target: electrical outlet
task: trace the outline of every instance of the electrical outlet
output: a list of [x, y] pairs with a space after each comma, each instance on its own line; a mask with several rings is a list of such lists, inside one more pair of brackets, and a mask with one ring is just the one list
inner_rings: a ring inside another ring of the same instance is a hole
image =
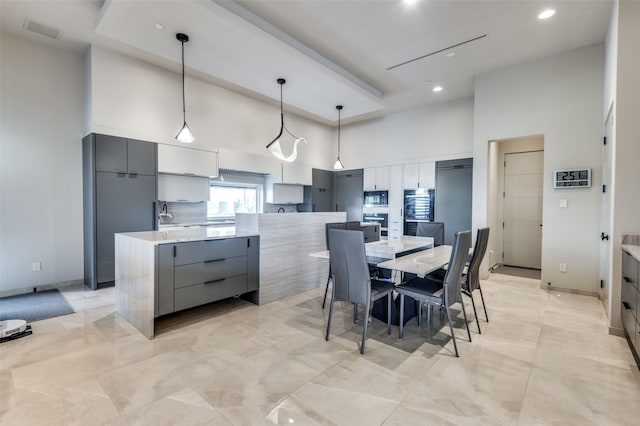
[[559, 263], [559, 271], [565, 273], [567, 272], [567, 264], [565, 263]]
[[41, 269], [41, 262], [33, 262], [32, 265], [32, 271], [40, 271]]

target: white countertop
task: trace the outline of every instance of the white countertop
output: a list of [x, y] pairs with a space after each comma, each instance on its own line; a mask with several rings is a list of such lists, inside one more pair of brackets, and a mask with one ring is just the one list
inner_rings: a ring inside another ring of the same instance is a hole
[[377, 264], [377, 267], [387, 269], [406, 272], [415, 274], [421, 277], [440, 268], [449, 262], [452, 250], [452, 246], [442, 245], [431, 249], [422, 251], [396, 258]]
[[623, 244], [621, 247], [624, 250], [634, 257], [634, 258], [640, 262], [640, 246], [636, 245]]
[[236, 237], [243, 237], [254, 236], [258, 235], [254, 233], [236, 232], [235, 227], [186, 227], [188, 228], [178, 229], [124, 233], [116, 234], [145, 241], [154, 244], [166, 244], [180, 242], [207, 240], [222, 239]]
[[[433, 247], [434, 238], [430, 237], [403, 236], [401, 240], [382, 240], [371, 242], [365, 244], [365, 251], [367, 256], [377, 257], [381, 258], [390, 259], [394, 258], [399, 253], [408, 252], [418, 250], [422, 250]], [[330, 259], [330, 253], [329, 250], [308, 254], [312, 257], [324, 259]]]

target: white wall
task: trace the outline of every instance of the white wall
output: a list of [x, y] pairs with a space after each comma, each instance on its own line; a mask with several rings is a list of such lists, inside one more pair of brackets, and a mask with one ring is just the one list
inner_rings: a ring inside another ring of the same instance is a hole
[[[613, 202], [612, 219], [612, 275], [610, 300], [611, 308], [610, 327], [621, 328], [620, 313], [620, 271], [621, 267], [620, 248], [622, 234], [640, 234], [640, 200], [638, 196], [638, 184], [640, 180], [640, 168], [638, 164], [640, 157], [640, 144], [638, 140], [640, 133], [640, 103], [640, 83], [637, 78], [640, 73], [640, 60], [637, 43], [640, 38], [640, 3], [633, 1], [621, 1], [617, 4], [618, 8], [617, 37], [613, 27], [607, 44], [613, 47], [617, 44], [617, 62], [611, 63], [608, 57], [607, 69], [613, 71], [607, 75], [607, 91], [606, 96], [611, 98], [615, 106], [612, 179], [612, 198]], [[615, 77], [611, 76], [615, 72]]]
[[[82, 170], [81, 147], [83, 112], [83, 63], [80, 55], [34, 43], [2, 34], [0, 44], [0, 89], [2, 93], [0, 109], [0, 236], [0, 295], [18, 293], [36, 286], [79, 279], [83, 277], [82, 226]], [[42, 261], [42, 271], [31, 272], [32, 261]]]
[[414, 163], [423, 161], [471, 157], [473, 149], [473, 99], [469, 98], [434, 106], [426, 107], [390, 114], [381, 118], [342, 127], [341, 142], [341, 159], [347, 169], [393, 164]]
[[[600, 44], [567, 52], [554, 56], [481, 75], [476, 78], [474, 117], [474, 140], [473, 229], [488, 223], [489, 141], [507, 139], [531, 135], [543, 135], [545, 152], [544, 174], [542, 265], [542, 282], [556, 287], [579, 290], [595, 294], [598, 289], [600, 194], [600, 164], [602, 133], [602, 115], [604, 68], [604, 46]], [[593, 169], [593, 185], [591, 189], [552, 190], [552, 174], [555, 169], [588, 167]], [[560, 198], [568, 198], [569, 208], [560, 210], [558, 206]], [[559, 273], [558, 262], [567, 263], [567, 273]]]
[[[182, 125], [182, 91], [180, 74], [156, 66], [94, 45], [91, 50], [92, 106], [91, 131], [131, 137], [162, 143], [177, 144], [174, 137]], [[264, 147], [278, 134], [280, 126], [279, 106], [268, 104], [187, 76], [185, 80], [186, 114], [187, 121], [196, 139], [192, 146], [207, 149], [227, 148], [263, 156], [269, 161], [274, 158]], [[330, 168], [334, 162], [333, 153], [336, 143], [333, 128], [285, 112], [285, 124], [295, 134], [305, 138], [309, 142], [298, 147], [298, 161], [322, 168]], [[284, 92], [285, 104], [287, 89], [285, 85]], [[287, 145], [283, 144], [283, 149], [288, 152]]]

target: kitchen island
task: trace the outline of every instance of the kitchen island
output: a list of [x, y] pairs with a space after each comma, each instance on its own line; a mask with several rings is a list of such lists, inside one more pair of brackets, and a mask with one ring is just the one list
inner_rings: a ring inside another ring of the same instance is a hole
[[116, 311], [150, 340], [155, 334], [155, 318], [185, 309], [230, 297], [240, 296], [254, 303], [259, 303], [259, 258], [260, 237], [255, 233], [238, 232], [233, 228], [206, 228], [198, 227], [178, 230], [137, 232], [115, 234], [115, 269]]
[[328, 263], [320, 259], [309, 257], [310, 253], [326, 250], [325, 235], [325, 223], [346, 222], [346, 212], [319, 212], [317, 213], [276, 213], [254, 214], [236, 213], [236, 231], [260, 235], [260, 283], [259, 304], [269, 303], [314, 288], [325, 285], [328, 273]]

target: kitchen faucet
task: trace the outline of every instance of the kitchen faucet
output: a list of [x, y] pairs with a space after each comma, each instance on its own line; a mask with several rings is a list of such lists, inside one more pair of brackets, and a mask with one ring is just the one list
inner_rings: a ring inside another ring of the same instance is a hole
[[169, 213], [168, 212], [166, 203], [164, 203], [162, 207], [161, 212], [157, 215], [161, 218], [173, 218], [173, 216]]

